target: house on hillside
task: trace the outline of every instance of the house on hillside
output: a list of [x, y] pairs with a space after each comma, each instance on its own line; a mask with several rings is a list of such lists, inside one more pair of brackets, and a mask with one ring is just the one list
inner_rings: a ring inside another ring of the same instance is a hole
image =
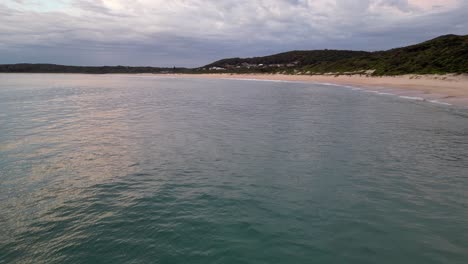
[[218, 71], [225, 70], [225, 68], [219, 67], [210, 67], [209, 70], [217, 70]]

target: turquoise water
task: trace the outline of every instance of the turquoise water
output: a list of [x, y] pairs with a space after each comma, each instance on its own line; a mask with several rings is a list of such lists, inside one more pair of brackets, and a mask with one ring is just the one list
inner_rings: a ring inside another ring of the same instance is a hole
[[468, 263], [468, 112], [463, 109], [315, 84], [221, 80], [183, 79], [110, 75], [74, 75], [4, 74], [0, 77], [0, 263], [433, 263]]

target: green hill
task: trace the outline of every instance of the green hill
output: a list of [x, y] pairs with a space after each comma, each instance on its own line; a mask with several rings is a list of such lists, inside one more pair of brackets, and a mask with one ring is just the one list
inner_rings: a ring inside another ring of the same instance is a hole
[[372, 71], [374, 75], [426, 74], [461, 73], [468, 73], [468, 36], [446, 35], [415, 45], [384, 51], [373, 52], [355, 51], [329, 50], [294, 51], [263, 57], [222, 59], [199, 69], [206, 71], [223, 70], [230, 72], [298, 72], [309, 74], [331, 73], [354, 73]]
[[352, 58], [363, 57], [370, 54], [369, 52], [359, 51], [335, 50], [314, 50], [310, 51], [293, 51], [267, 56], [263, 57], [243, 58], [238, 58], [224, 59], [205, 66], [206, 67], [221, 67], [242, 65], [244, 63], [255, 65], [260, 64], [268, 65], [279, 64], [295, 64], [301, 66], [310, 65], [322, 62], [333, 62], [348, 58]]
[[95, 74], [118, 73], [178, 73], [185, 72], [188, 70], [185, 68], [171, 68], [149, 67], [141, 67], [119, 66], [73, 66], [50, 64], [33, 64], [24, 63], [20, 64], [0, 64], [0, 72], [23, 73], [78, 73]]

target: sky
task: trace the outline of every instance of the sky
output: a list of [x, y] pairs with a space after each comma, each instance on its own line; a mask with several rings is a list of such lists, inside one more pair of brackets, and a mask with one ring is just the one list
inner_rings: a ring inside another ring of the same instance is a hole
[[417, 43], [445, 34], [468, 34], [468, 0], [0, 0], [0, 64], [13, 63], [51, 63], [71, 65], [181, 66], [188, 67], [201, 66], [222, 58], [260, 56], [292, 50], [326, 49], [383, 50]]

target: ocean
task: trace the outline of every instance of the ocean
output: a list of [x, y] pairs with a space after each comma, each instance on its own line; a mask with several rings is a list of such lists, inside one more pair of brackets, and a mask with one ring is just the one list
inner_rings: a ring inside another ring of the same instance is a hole
[[461, 108], [377, 93], [366, 93], [358, 89], [320, 84], [234, 80], [197, 79], [131, 75], [28, 74], [0, 74], [0, 263], [331, 263], [468, 263], [468, 111]]

